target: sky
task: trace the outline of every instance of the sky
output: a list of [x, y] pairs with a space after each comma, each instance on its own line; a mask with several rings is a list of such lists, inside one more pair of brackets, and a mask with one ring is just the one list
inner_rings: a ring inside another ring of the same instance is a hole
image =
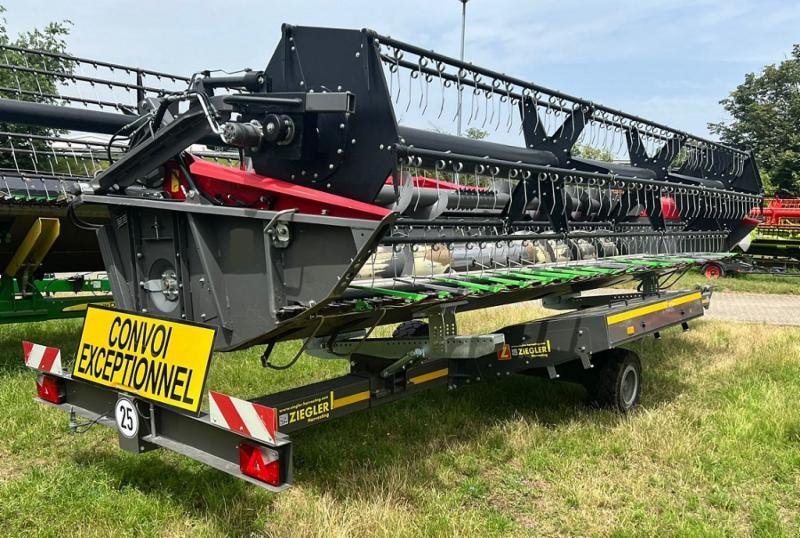
[[[779, 62], [790, 53], [793, 43], [800, 43], [800, 0], [753, 0], [470, 0], [467, 5], [466, 60], [697, 134], [707, 135], [707, 123], [727, 119], [720, 102], [748, 73], [760, 71], [764, 65]], [[259, 0], [188, 0], [0, 0], [6, 8], [7, 29], [12, 36], [51, 21], [69, 20], [73, 24], [67, 47], [72, 54], [181, 74], [215, 69], [264, 68], [279, 38], [281, 23], [350, 28], [371, 28], [407, 42], [457, 57], [459, 49], [461, 3], [457, 0]]]

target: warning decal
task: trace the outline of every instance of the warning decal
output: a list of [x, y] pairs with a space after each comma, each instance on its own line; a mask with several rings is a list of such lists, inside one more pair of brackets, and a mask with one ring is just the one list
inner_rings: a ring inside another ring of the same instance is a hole
[[196, 413], [199, 409], [215, 335], [215, 328], [181, 322], [171, 321], [94, 306], [90, 306], [87, 312], [72, 376], [132, 393], [153, 401]]

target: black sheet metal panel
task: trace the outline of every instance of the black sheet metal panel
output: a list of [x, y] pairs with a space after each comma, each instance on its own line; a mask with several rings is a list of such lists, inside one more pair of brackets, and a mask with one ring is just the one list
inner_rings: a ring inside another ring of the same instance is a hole
[[397, 124], [376, 47], [364, 31], [283, 25], [281, 39], [266, 69], [270, 89], [274, 92], [324, 92], [347, 91], [355, 95], [355, 113], [351, 115], [329, 114], [304, 115], [305, 131], [318, 131], [319, 137], [309, 136], [303, 138], [303, 157], [299, 160], [276, 159], [263, 152], [253, 153], [253, 166], [258, 173], [282, 179], [362, 201], [372, 202], [394, 169], [395, 157], [390, 150], [398, 140]]

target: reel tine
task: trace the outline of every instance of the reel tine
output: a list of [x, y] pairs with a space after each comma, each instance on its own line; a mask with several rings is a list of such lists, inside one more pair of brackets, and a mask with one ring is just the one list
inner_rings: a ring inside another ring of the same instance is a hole
[[[38, 91], [39, 95], [43, 96], [45, 93], [41, 87], [38, 76], [34, 76], [33, 79], [36, 84], [36, 88]], [[22, 52], [21, 56], [25, 67], [29, 69], [31, 68], [28, 59], [28, 54]], [[45, 62], [45, 68], [46, 66], [46, 60]]]
[[418, 104], [418, 109], [421, 110], [423, 105], [424, 92], [424, 88], [425, 82], [422, 70], [428, 60], [420, 56], [418, 66], [417, 77], [416, 77], [419, 81], [420, 90], [420, 94]]
[[433, 76], [427, 72], [425, 75], [425, 91], [424, 106], [421, 113], [424, 117], [428, 108], [429, 102], [429, 93], [431, 82], [432, 84]]
[[409, 69], [408, 90], [408, 96], [407, 103], [405, 108], [405, 112], [409, 111], [412, 101], [412, 93], [413, 81], [416, 71], [410, 70]]
[[494, 90], [496, 86], [500, 82], [496, 79], [492, 80], [491, 87], [486, 93], [486, 101], [487, 111], [489, 114], [488, 122], [490, 130], [494, 121], [495, 114], [494, 97]]
[[507, 84], [506, 87], [508, 106], [509, 111], [508, 114], [507, 126], [506, 133], [510, 133], [513, 127], [513, 122], [515, 115], [515, 110], [519, 102], [516, 98], [511, 96], [510, 92], [511, 88], [511, 84]]
[[440, 85], [441, 95], [441, 100], [440, 109], [436, 119], [440, 119], [444, 111], [446, 100], [445, 95], [446, 85], [446, 81], [442, 75], [443, 71], [444, 73], [445, 65], [441, 62], [437, 62], [436, 67], [439, 74]]
[[479, 88], [479, 84], [481, 77], [478, 73], [473, 71], [473, 83], [472, 96], [470, 106], [470, 114], [466, 124], [471, 124], [475, 115], [476, 97], [480, 92]]
[[38, 162], [38, 156], [35, 149], [32, 138], [29, 137], [24, 139], [28, 146], [30, 153], [31, 157], [30, 159], [33, 169], [35, 175], [39, 177]]
[[[21, 82], [19, 78], [18, 71], [12, 67], [10, 70], [13, 76], [17, 86], [17, 95], [21, 97], [23, 94], [23, 90]], [[14, 65], [8, 58], [7, 51], [4, 50], [4, 61], [6, 65]]]
[[485, 126], [488, 119], [489, 104], [488, 97], [488, 90], [483, 90], [482, 93], [483, 93], [484, 103], [484, 117], [481, 126], [482, 130]]

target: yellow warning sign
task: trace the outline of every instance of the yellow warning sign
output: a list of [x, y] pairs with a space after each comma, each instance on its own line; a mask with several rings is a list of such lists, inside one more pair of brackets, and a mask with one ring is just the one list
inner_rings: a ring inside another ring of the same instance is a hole
[[197, 413], [200, 405], [215, 335], [215, 328], [118, 311], [113, 309], [91, 305], [87, 310], [72, 376], [132, 393], [153, 401]]

